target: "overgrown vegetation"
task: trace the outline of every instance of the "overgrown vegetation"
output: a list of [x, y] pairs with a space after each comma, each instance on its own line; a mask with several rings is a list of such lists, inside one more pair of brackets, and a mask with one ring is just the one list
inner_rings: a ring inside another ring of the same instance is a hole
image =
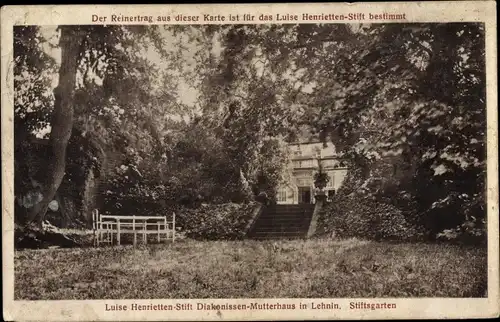
[[188, 241], [165, 245], [151, 245], [146, 248], [134, 250], [128, 247], [19, 251], [15, 252], [15, 278], [14, 295], [16, 300], [127, 299], [204, 298], [263, 298], [414, 297], [486, 297], [487, 258], [485, 250], [449, 245], [417, 244], [397, 244], [368, 242], [352, 239], [344, 241], [321, 240], [260, 242], [253, 241], [209, 242]]
[[424, 240], [426, 236], [413, 225], [407, 221], [402, 211], [394, 206], [371, 199], [366, 198], [362, 199], [355, 195], [347, 195], [337, 194], [330, 203], [322, 209], [321, 217], [319, 234], [343, 239], [354, 237], [373, 240], [390, 240], [409, 241]]
[[[341, 236], [367, 234], [376, 239], [437, 238], [478, 242], [485, 240], [486, 143], [484, 25], [477, 23], [422, 24], [297, 24], [174, 26], [63, 26], [49, 39], [46, 27], [20, 26], [14, 29], [15, 142], [15, 194], [18, 202], [39, 193], [23, 210], [27, 215], [19, 220], [22, 224], [43, 221], [49, 202], [63, 192], [61, 184], [81, 171], [87, 176], [90, 168], [100, 171], [97, 193], [80, 192], [82, 199], [79, 218], [90, 218], [89, 212], [94, 205], [106, 212], [124, 214], [128, 212], [155, 213], [178, 207], [198, 208], [200, 204], [246, 203], [262, 192], [271, 200], [275, 199], [276, 187], [286, 176], [283, 170], [289, 155], [284, 141], [313, 138], [334, 142], [337, 151], [355, 174], [350, 192], [338, 194], [335, 201], [324, 213], [326, 230], [336, 228]], [[33, 176], [24, 164], [21, 145], [30, 137], [45, 131], [51, 164], [39, 162], [41, 177]], [[47, 53], [47, 48], [63, 49], [60, 62]], [[82, 152], [69, 149], [70, 138], [81, 145]], [[52, 81], [57, 75], [61, 81], [55, 89]], [[368, 224], [378, 228], [373, 234], [367, 231]], [[71, 167], [70, 158], [79, 166]]]
[[178, 223], [186, 237], [201, 240], [229, 240], [242, 239], [246, 233], [245, 229], [252, 216], [255, 205], [253, 202], [248, 204], [223, 204], [215, 205], [203, 204], [197, 208], [185, 208], [179, 210]]
[[[348, 238], [353, 237], [374, 240], [421, 241], [443, 241], [471, 245], [486, 246], [485, 220], [472, 217], [456, 227], [451, 226], [440, 233], [436, 233], [436, 227], [428, 222], [428, 213], [419, 213], [417, 203], [409, 192], [401, 188], [404, 178], [393, 178], [389, 180], [362, 179], [359, 169], [352, 169], [347, 176], [343, 185], [329, 203], [322, 208], [319, 219], [317, 235], [339, 238]], [[450, 214], [443, 210], [444, 214], [440, 214], [440, 218], [449, 218]], [[373, 172], [379, 175], [381, 170], [375, 167]]]

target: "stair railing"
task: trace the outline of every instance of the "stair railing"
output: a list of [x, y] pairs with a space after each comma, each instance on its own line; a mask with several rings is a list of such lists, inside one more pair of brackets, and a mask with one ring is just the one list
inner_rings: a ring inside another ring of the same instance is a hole
[[267, 205], [263, 204], [262, 203], [257, 214], [254, 218], [250, 224], [246, 229], [245, 235], [247, 235], [251, 234], [257, 222], [264, 212], [268, 207]]

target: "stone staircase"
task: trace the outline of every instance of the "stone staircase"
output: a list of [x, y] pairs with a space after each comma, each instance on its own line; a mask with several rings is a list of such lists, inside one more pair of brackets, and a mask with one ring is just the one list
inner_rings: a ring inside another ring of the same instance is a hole
[[314, 209], [314, 204], [301, 204], [299, 205], [276, 205], [265, 207], [246, 237], [256, 239], [289, 239], [306, 238]]

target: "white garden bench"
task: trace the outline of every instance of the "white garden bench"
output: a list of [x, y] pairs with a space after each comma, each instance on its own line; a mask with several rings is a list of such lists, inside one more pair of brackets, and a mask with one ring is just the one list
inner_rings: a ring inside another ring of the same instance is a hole
[[156, 235], [158, 242], [171, 240], [175, 242], [175, 213], [173, 213], [171, 221], [167, 220], [167, 216], [128, 216], [106, 215], [101, 214], [96, 208], [92, 213], [93, 220], [94, 242], [94, 246], [98, 246], [102, 243], [106, 242], [113, 245], [115, 238], [118, 246], [121, 242], [121, 236], [124, 234], [133, 234], [133, 245], [136, 246], [137, 242], [137, 235], [141, 233], [143, 242], [147, 245], [147, 235]]

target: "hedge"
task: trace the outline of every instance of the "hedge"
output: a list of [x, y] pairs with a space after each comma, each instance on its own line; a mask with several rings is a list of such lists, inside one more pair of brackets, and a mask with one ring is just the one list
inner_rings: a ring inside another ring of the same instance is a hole
[[408, 222], [401, 210], [392, 205], [388, 204], [372, 199], [367, 196], [363, 196], [351, 193], [347, 195], [341, 194], [337, 194], [330, 203], [325, 206], [321, 211], [318, 225], [318, 235], [323, 235], [334, 236], [340, 238], [352, 238], [352, 237], [375, 240], [419, 240], [423, 238], [424, 234], [422, 230]]
[[183, 208], [178, 211], [178, 225], [186, 237], [201, 240], [229, 240], [240, 239], [245, 236], [245, 229], [252, 217], [252, 214], [255, 207], [255, 203], [241, 204], [227, 203], [225, 204], [203, 204], [197, 208]]

